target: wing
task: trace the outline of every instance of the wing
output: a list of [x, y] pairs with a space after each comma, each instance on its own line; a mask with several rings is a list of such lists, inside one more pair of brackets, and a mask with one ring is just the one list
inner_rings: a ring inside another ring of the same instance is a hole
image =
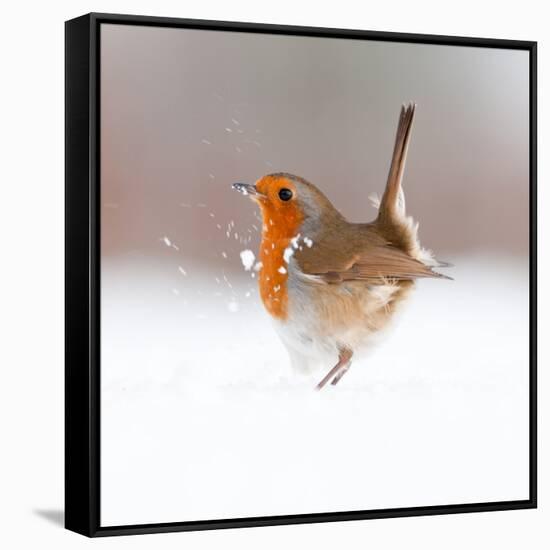
[[381, 284], [389, 279], [398, 281], [411, 280], [419, 278], [450, 278], [434, 271], [428, 266], [410, 256], [403, 251], [386, 242], [381, 236], [373, 232], [369, 231], [368, 235], [363, 234], [359, 242], [351, 236], [347, 239], [339, 239], [337, 243], [332, 239], [325, 239], [308, 249], [304, 249], [296, 254], [296, 259], [301, 270], [304, 274], [315, 276], [329, 283], [337, 283], [347, 281], [363, 281], [373, 284]]
[[322, 277], [328, 282], [359, 281], [365, 281], [372, 284], [381, 283], [387, 280], [413, 280], [419, 278], [449, 278], [446, 276], [435, 272], [428, 266], [412, 258], [398, 249], [388, 246], [375, 248], [367, 254], [358, 256], [351, 259], [350, 264], [343, 269], [330, 270]]

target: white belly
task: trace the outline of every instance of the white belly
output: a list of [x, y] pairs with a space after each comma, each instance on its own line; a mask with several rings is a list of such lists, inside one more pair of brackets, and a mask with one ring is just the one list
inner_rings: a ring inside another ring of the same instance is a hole
[[288, 286], [289, 303], [287, 320], [275, 322], [275, 327], [289, 354], [293, 368], [303, 372], [310, 372], [318, 369], [323, 370], [334, 365], [338, 361], [339, 350], [344, 347], [353, 351], [355, 357], [371, 350], [384, 335], [387, 326], [393, 314], [388, 312], [388, 305], [398, 288], [392, 284], [372, 286], [356, 282], [334, 285], [319, 282], [291, 271], [289, 275]]

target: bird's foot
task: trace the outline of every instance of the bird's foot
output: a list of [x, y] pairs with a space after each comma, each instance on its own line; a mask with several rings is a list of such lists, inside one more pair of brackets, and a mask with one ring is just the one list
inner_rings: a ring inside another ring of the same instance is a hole
[[331, 381], [331, 385], [336, 385], [339, 381], [346, 373], [349, 369], [351, 365], [351, 361], [341, 368]]
[[316, 389], [321, 390], [328, 382], [332, 380], [331, 384], [336, 385], [339, 381], [349, 369], [351, 364], [351, 359], [353, 354], [350, 350], [344, 349], [340, 351], [338, 363], [333, 367], [321, 381], [317, 384]]

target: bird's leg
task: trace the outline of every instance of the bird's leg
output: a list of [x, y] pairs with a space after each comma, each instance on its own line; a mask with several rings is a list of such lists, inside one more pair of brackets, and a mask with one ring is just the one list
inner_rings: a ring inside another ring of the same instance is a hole
[[342, 377], [346, 374], [349, 369], [351, 365], [351, 360], [349, 360], [339, 371], [333, 379], [331, 383], [331, 385], [336, 385]]
[[319, 383], [316, 387], [317, 391], [323, 388], [329, 380], [333, 379], [332, 384], [336, 384], [349, 368], [353, 352], [346, 348], [342, 348], [339, 352], [339, 358], [338, 362], [327, 374]]

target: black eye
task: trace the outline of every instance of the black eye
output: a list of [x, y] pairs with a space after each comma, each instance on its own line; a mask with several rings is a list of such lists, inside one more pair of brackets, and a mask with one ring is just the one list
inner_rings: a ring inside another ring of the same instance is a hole
[[280, 189], [278, 194], [280, 199], [283, 201], [287, 201], [291, 199], [293, 195], [292, 191], [290, 189], [286, 188], [281, 188], [283, 189]]

